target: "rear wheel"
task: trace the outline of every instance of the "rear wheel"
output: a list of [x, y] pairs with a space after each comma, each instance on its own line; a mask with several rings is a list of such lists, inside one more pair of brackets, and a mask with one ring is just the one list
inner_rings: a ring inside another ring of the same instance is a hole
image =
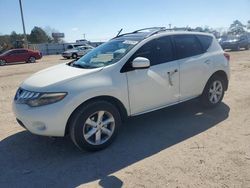
[[94, 151], [103, 149], [112, 143], [118, 132], [119, 128], [121, 124], [121, 118], [119, 112], [115, 106], [110, 103], [103, 101], [97, 101], [85, 105], [76, 111], [71, 118], [70, 125], [69, 123], [70, 129], [70, 136], [72, 140], [77, 147], [81, 149]]
[[250, 48], [250, 44], [249, 44], [244, 48], [247, 50], [249, 50]]
[[73, 53], [72, 56], [73, 59], [75, 59], [79, 56], [75, 53]]
[[6, 61], [4, 60], [0, 60], [0, 66], [4, 66], [6, 63]]
[[31, 63], [35, 63], [36, 62], [36, 58], [32, 56], [32, 57], [29, 58], [28, 62]]
[[236, 46], [235, 51], [240, 51], [240, 46], [238, 46], [240, 45]]
[[225, 86], [225, 80], [219, 76], [216, 75], [209, 79], [209, 80], [206, 85], [202, 94], [201, 99], [202, 104], [206, 107], [214, 107], [221, 103], [222, 100], [224, 96]]

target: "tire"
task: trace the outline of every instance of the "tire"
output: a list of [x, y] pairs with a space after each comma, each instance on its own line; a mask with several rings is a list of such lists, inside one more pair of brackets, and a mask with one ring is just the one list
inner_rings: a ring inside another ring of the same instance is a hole
[[6, 65], [6, 61], [4, 60], [0, 60], [0, 66], [2, 66]]
[[249, 50], [250, 48], [250, 44], [248, 44], [245, 48], [245, 50]]
[[119, 129], [121, 125], [121, 117], [118, 110], [115, 106], [108, 102], [104, 101], [97, 101], [89, 103], [83, 105], [75, 111], [71, 117], [69, 122], [69, 126], [70, 136], [73, 142], [79, 149], [84, 150], [95, 151], [103, 149], [110, 145], [114, 140], [118, 133]]
[[235, 51], [240, 51], [240, 46], [238, 45], [235, 49]]
[[[215, 75], [209, 79], [206, 85], [200, 98], [201, 100], [202, 105], [205, 107], [211, 108], [215, 107], [220, 104], [224, 96], [225, 88], [226, 84], [224, 79], [220, 76], [219, 75]], [[218, 89], [213, 89], [216, 88]]]
[[75, 59], [79, 56], [75, 53], [72, 54], [72, 59]]
[[28, 62], [31, 63], [35, 63], [36, 62], [36, 58], [32, 56], [30, 58], [29, 56]]

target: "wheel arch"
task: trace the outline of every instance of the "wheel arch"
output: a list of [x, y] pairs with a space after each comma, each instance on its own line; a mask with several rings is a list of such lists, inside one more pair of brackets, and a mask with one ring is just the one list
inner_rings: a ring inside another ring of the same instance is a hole
[[91, 98], [82, 103], [73, 111], [68, 119], [65, 130], [65, 134], [66, 136], [69, 132], [70, 125], [71, 121], [71, 119], [74, 113], [83, 106], [89, 103], [91, 103], [97, 101], [105, 101], [110, 103], [114, 105], [118, 110], [121, 116], [122, 120], [123, 121], [127, 119], [128, 115], [128, 113], [125, 107], [122, 102], [118, 99], [114, 97], [105, 95], [101, 96], [99, 96]]
[[214, 72], [209, 78], [207, 81], [207, 84], [209, 80], [215, 76], [219, 76], [224, 80], [225, 86], [225, 91], [227, 91], [228, 87], [228, 80], [229, 82], [228, 77], [226, 72], [222, 70], [217, 70], [219, 71]]

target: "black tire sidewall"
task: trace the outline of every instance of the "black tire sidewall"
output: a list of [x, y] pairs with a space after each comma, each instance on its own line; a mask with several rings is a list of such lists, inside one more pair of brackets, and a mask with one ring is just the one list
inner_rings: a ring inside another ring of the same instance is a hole
[[[208, 107], [215, 107], [220, 104], [223, 99], [225, 91], [225, 80], [219, 76], [215, 76], [217, 75], [214, 76], [208, 80], [208, 81], [204, 89], [201, 97], [201, 101], [203, 105], [203, 106]], [[217, 103], [211, 103], [211, 101], [209, 99], [209, 90], [211, 86], [215, 81], [220, 81], [222, 84], [223, 90], [222, 95], [220, 99]]]
[[79, 56], [75, 53], [72, 54], [72, 59], [75, 59]]
[[[35, 63], [36, 62], [36, 58], [32, 56], [30, 58], [29, 56], [28, 62], [31, 63]], [[34, 58], [34, 62], [32, 62], [32, 60], [30, 59]]]
[[2, 66], [6, 65], [6, 61], [4, 60], [0, 60], [0, 66]]
[[[95, 151], [103, 149], [110, 145], [118, 134], [121, 123], [121, 118], [118, 110], [115, 106], [108, 102], [104, 101], [98, 101], [96, 102], [92, 102], [74, 112], [72, 119], [73, 117], [73, 119], [70, 125], [70, 135], [72, 140], [79, 149], [84, 150]], [[83, 135], [83, 131], [84, 123], [89, 116], [97, 111], [98, 111], [102, 110], [107, 111], [112, 114], [115, 120], [115, 128], [113, 133], [109, 140], [104, 143], [100, 145], [93, 145], [87, 142], [84, 137]]]

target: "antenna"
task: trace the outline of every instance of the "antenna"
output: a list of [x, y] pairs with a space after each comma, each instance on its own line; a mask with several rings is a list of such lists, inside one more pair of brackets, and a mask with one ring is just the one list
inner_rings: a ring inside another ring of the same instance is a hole
[[118, 32], [119, 33], [115, 36], [118, 37], [119, 36], [123, 29], [122, 27]]

